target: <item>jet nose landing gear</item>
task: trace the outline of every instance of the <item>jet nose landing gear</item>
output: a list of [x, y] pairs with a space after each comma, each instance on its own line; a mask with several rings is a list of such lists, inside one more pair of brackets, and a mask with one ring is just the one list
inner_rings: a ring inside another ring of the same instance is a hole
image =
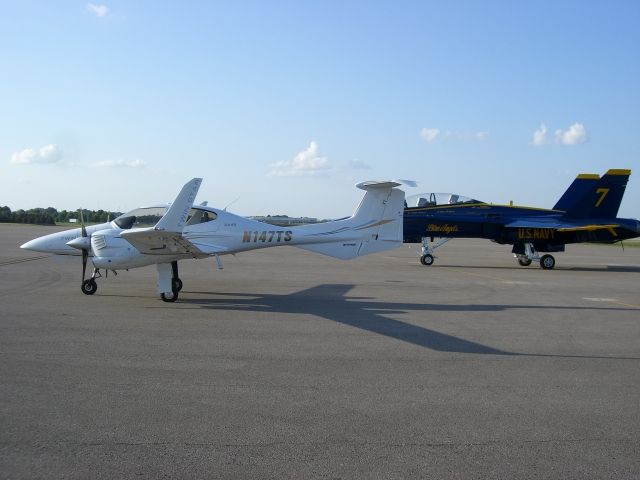
[[436, 242], [434, 242], [434, 239], [429, 237], [422, 237], [422, 244], [420, 261], [422, 265], [426, 266], [430, 266], [434, 263], [435, 257], [434, 251], [452, 239], [448, 237], [441, 238]]

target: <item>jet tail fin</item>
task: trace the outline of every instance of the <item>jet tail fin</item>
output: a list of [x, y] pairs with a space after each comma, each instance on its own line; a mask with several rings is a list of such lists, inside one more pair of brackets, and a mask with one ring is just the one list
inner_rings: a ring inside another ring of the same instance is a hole
[[566, 216], [573, 218], [588, 218], [592, 217], [601, 218], [616, 218], [631, 172], [631, 170], [625, 169], [610, 169], [601, 178], [594, 182], [593, 180], [584, 188], [584, 192], [580, 200], [575, 202], [566, 209]]
[[557, 202], [553, 208], [555, 210], [567, 211], [580, 201], [589, 190], [595, 185], [596, 185], [600, 178], [600, 174], [579, 174]]

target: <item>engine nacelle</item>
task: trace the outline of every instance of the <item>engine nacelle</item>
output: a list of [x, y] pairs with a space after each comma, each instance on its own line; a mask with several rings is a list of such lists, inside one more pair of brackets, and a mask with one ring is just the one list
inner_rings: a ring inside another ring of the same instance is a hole
[[95, 267], [99, 268], [108, 269], [130, 268], [137, 266], [135, 261], [140, 255], [136, 248], [124, 239], [120, 237], [121, 230], [112, 229], [97, 231], [91, 235], [91, 247], [93, 255], [92, 261]]

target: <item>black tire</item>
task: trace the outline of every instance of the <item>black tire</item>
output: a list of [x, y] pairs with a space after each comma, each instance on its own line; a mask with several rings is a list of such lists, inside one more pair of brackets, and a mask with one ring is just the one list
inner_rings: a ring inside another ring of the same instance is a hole
[[546, 254], [548, 255], [543, 255], [540, 260], [540, 264], [541, 268], [550, 270], [554, 268], [555, 266], [555, 261], [554, 256]]
[[94, 279], [87, 279], [82, 283], [81, 288], [82, 292], [87, 295], [93, 295], [97, 290], [97, 284]]
[[175, 279], [172, 279], [172, 291], [176, 293], [180, 292], [181, 291], [183, 287], [183, 283], [181, 279], [179, 278]]
[[531, 265], [532, 261], [531, 259], [525, 258], [518, 258], [518, 263], [522, 266], [527, 266]]
[[428, 266], [432, 265], [434, 262], [434, 257], [430, 254], [425, 254], [420, 257], [420, 261], [423, 265]]
[[166, 302], [170, 303], [175, 302], [178, 298], [178, 292], [172, 292], [174, 293], [170, 294], [161, 293], [161, 297], [164, 302]]

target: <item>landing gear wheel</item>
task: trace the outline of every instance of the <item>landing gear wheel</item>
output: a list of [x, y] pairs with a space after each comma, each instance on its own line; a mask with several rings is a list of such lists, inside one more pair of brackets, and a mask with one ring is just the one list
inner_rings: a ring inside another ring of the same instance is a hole
[[423, 265], [428, 266], [432, 265], [434, 262], [434, 257], [430, 254], [425, 254], [420, 257], [420, 261]]
[[527, 266], [531, 265], [532, 261], [531, 259], [525, 258], [518, 258], [518, 263], [522, 266]]
[[87, 295], [93, 295], [97, 290], [97, 284], [94, 279], [87, 279], [82, 283], [81, 288], [82, 292]]
[[170, 294], [162, 293], [161, 292], [161, 297], [164, 302], [169, 302], [171, 303], [176, 301], [178, 297], [178, 292], [174, 292]]
[[553, 269], [555, 265], [555, 260], [553, 256], [551, 255], [546, 254], [541, 257], [540, 262], [540, 266], [544, 269]]
[[183, 287], [183, 283], [181, 279], [177, 278], [178, 279], [172, 279], [172, 291], [177, 293], [181, 291]]

